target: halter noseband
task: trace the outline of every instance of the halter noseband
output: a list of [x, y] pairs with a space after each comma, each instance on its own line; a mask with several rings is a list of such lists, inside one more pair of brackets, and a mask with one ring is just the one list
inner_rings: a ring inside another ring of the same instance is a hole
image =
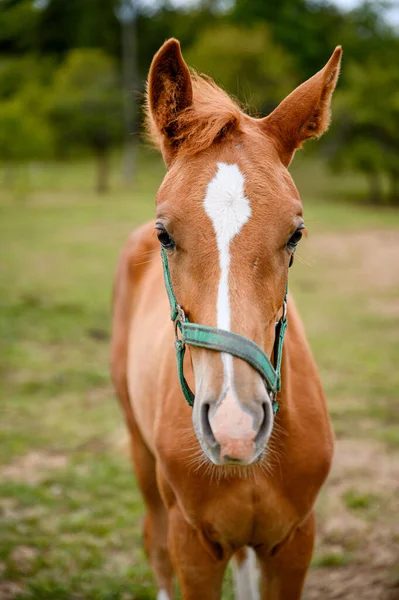
[[276, 329], [274, 349], [274, 366], [262, 349], [252, 341], [241, 335], [225, 330], [195, 323], [190, 323], [181, 306], [177, 303], [172, 286], [169, 269], [167, 255], [164, 249], [161, 249], [165, 285], [170, 304], [171, 318], [174, 323], [176, 358], [180, 384], [187, 403], [192, 407], [195, 397], [184, 376], [184, 369], [183, 364], [185, 352], [185, 346], [189, 345], [227, 353], [244, 360], [260, 373], [264, 381], [271, 400], [274, 414], [280, 409], [277, 400], [277, 394], [281, 389], [281, 365], [284, 336], [287, 326], [287, 296], [288, 286], [283, 303], [283, 314], [276, 324]]

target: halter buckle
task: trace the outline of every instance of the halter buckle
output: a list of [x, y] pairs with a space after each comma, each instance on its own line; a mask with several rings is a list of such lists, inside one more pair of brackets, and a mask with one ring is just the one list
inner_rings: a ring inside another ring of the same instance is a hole
[[[180, 305], [176, 303], [176, 308], [177, 314], [175, 319], [174, 320], [175, 341], [179, 341], [178, 329], [180, 323], [184, 323], [186, 321], [186, 317], [184, 311]], [[184, 344], [184, 339], [183, 342]]]
[[270, 391], [269, 396], [271, 402], [273, 413], [274, 417], [278, 411], [279, 412], [280, 409], [279, 406], [277, 399], [277, 392], [271, 392]]
[[283, 309], [282, 320], [285, 321], [287, 317], [288, 307], [287, 301], [285, 298], [283, 304]]

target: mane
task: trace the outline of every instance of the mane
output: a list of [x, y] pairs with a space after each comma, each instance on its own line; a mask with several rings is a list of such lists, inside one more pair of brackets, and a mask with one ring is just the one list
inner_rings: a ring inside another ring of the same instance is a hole
[[[190, 69], [193, 91], [193, 101], [192, 105], [179, 113], [171, 124], [173, 131], [173, 144], [179, 147], [179, 154], [187, 156], [195, 154], [210, 147], [214, 142], [223, 138], [231, 131], [238, 128], [242, 114], [239, 105], [209, 77], [198, 73]], [[162, 150], [162, 136], [157, 128], [150, 111], [147, 90], [145, 106], [145, 118], [146, 136], [150, 143], [158, 149]]]

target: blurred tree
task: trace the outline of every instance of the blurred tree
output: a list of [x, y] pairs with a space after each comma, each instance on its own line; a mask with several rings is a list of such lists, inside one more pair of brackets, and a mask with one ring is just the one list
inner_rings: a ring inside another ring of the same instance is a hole
[[[294, 85], [319, 70], [337, 43], [344, 46], [344, 66], [340, 80], [332, 133], [327, 139], [332, 164], [359, 169], [368, 176], [373, 200], [382, 199], [381, 180], [390, 179], [390, 199], [399, 203], [397, 78], [398, 32], [386, 20], [383, 7], [390, 0], [365, 0], [352, 11], [343, 11], [331, 0], [234, 0], [202, 0], [177, 7], [168, 0], [147, 1], [131, 0], [0, 0], [0, 90], [5, 132], [18, 110], [22, 115], [31, 112], [36, 118], [36, 126], [55, 131], [58, 153], [94, 149], [98, 159], [98, 188], [106, 187], [108, 150], [112, 143], [122, 142], [122, 98], [115, 64], [106, 56], [113, 56], [119, 66], [122, 54], [121, 11], [125, 1], [135, 5], [136, 11], [137, 53], [138, 72], [133, 85], [129, 60], [125, 61], [124, 70], [127, 90], [143, 90], [151, 58], [166, 38], [172, 36], [179, 37], [188, 62], [202, 71], [209, 73], [230, 92], [266, 114]], [[69, 55], [56, 76], [54, 87], [51, 81], [58, 66]], [[32, 149], [41, 140], [31, 133]], [[131, 37], [125, 37], [125, 49], [130, 45]], [[26, 126], [34, 129], [35, 123], [29, 121]], [[31, 153], [26, 143], [26, 156]], [[46, 98], [51, 87], [51, 98]]]
[[28, 51], [36, 50], [37, 46], [37, 25], [39, 14], [35, 9], [32, 0], [0, 0], [0, 53], [8, 53], [19, 54]]
[[[339, 92], [335, 109], [335, 124], [331, 132], [336, 141], [335, 150], [331, 156], [331, 163], [336, 169], [351, 168], [364, 172], [370, 183], [370, 200], [376, 203], [382, 202], [382, 190], [381, 181], [384, 174], [388, 177], [390, 184], [389, 202], [399, 205], [399, 71], [395, 62], [383, 63], [373, 58], [364, 65], [351, 64], [347, 66], [348, 71], [347, 76], [348, 86]], [[399, 56], [399, 39], [397, 45], [397, 56]]]
[[52, 155], [54, 144], [53, 135], [46, 116], [43, 99], [52, 74], [51, 65], [47, 60], [39, 62], [29, 55], [3, 61], [0, 67], [0, 160], [9, 163], [13, 161], [21, 161], [40, 158], [47, 158]]
[[27, 55], [3, 59], [0, 63], [0, 99], [4, 99], [11, 98], [22, 93], [26, 87], [37, 86], [47, 86], [51, 83], [54, 71], [55, 65], [51, 59], [44, 57], [39, 59], [35, 56], [27, 54]]
[[142, 82], [146, 78], [151, 61], [161, 44], [169, 37], [175, 37], [180, 40], [184, 53], [196, 42], [204, 30], [213, 25], [217, 27], [228, 21], [228, 15], [216, 14], [211, 10], [209, 6], [195, 5], [188, 10], [176, 10], [169, 2], [164, 1], [155, 12], [147, 9], [143, 6], [139, 7], [137, 17], [138, 61]]
[[38, 87], [35, 91], [32, 87], [12, 99], [0, 100], [0, 161], [3, 165], [4, 185], [11, 191], [20, 197], [25, 196], [30, 188], [31, 170], [32, 159], [36, 162], [41, 159], [49, 159], [53, 154], [54, 142], [52, 132], [41, 110], [33, 110], [37, 106], [38, 94]]
[[48, 108], [50, 120], [55, 130], [58, 152], [65, 153], [69, 150], [90, 149], [95, 153], [97, 161], [97, 191], [102, 193], [108, 190], [109, 152], [113, 144], [121, 142], [123, 133], [122, 100], [117, 72], [113, 60], [100, 50], [90, 49], [73, 50], [55, 75], [53, 89], [48, 101]]
[[124, 132], [125, 142], [123, 162], [123, 175], [126, 182], [130, 182], [133, 178], [136, 167], [137, 151], [137, 138], [136, 134], [137, 124], [137, 101], [135, 94], [139, 86], [138, 79], [137, 48], [137, 30], [136, 26], [137, 12], [136, 4], [135, 0], [120, 0], [120, 11], [119, 18], [121, 22], [122, 32], [122, 63], [124, 94]]
[[305, 79], [315, 73], [323, 64], [324, 58], [330, 55], [332, 50], [340, 41], [340, 30], [345, 22], [344, 14], [333, 4], [328, 2], [303, 0], [280, 0], [276, 2], [270, 2], [263, 0], [236, 0], [232, 13], [232, 18], [237, 25], [266, 23], [271, 30], [274, 40], [292, 56], [296, 63], [301, 79]]
[[229, 92], [232, 93], [251, 108], [255, 107], [258, 112], [269, 113], [295, 86], [296, 81], [294, 75], [293, 62], [286, 52], [274, 43], [267, 27], [263, 25], [243, 29], [233, 25], [220, 25], [217, 29], [211, 28], [204, 30], [195, 43], [186, 54], [187, 62], [200, 71], [210, 75]]
[[53, 140], [52, 133], [46, 121], [41, 114], [31, 110], [29, 104], [22, 95], [11, 100], [0, 102], [0, 160], [6, 162], [19, 161], [34, 158], [46, 158], [51, 155], [53, 148]]
[[[345, 65], [348, 60], [361, 64], [376, 56], [390, 60], [396, 60], [393, 51], [398, 33], [384, 17], [384, 6], [388, 5], [390, 0], [365, 0], [351, 11], [342, 11], [332, 0], [280, 0], [276, 2], [269, 2], [262, 0], [236, 0], [230, 17], [239, 26], [266, 23], [270, 29], [273, 39], [294, 59], [301, 80], [311, 76], [323, 66], [325, 59], [329, 56], [336, 45], [342, 45], [345, 53]], [[346, 69], [343, 69], [340, 85], [346, 85]]]
[[117, 56], [120, 48], [120, 28], [115, 9], [119, 6], [119, 0], [48, 0], [42, 9], [38, 11], [37, 28], [38, 45], [41, 52], [62, 55], [66, 54], [70, 49], [77, 47], [93, 47], [102, 48], [106, 53]]

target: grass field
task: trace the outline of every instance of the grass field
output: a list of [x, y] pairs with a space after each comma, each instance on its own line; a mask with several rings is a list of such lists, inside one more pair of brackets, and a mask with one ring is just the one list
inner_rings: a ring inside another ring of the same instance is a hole
[[[154, 600], [155, 587], [141, 547], [141, 523], [143, 508], [131, 471], [124, 443], [125, 431], [110, 383], [108, 365], [111, 287], [116, 259], [132, 227], [153, 215], [154, 195], [164, 169], [156, 157], [142, 152], [136, 186], [125, 190], [119, 180], [115, 161], [111, 194], [98, 198], [92, 191], [91, 164], [36, 166], [30, 175], [30, 194], [23, 179], [23, 191], [0, 188], [0, 381], [0, 599], [97, 600]], [[362, 193], [364, 182], [353, 177], [331, 177], [320, 164], [300, 159], [293, 170], [305, 207], [305, 216], [310, 235], [301, 245], [289, 283], [301, 310], [326, 389], [337, 438], [337, 450], [334, 469], [318, 503], [318, 531], [316, 551], [304, 599], [381, 600], [399, 598], [399, 227], [399, 211], [359, 206], [354, 200]], [[231, 586], [227, 580], [224, 598], [232, 598]]]

